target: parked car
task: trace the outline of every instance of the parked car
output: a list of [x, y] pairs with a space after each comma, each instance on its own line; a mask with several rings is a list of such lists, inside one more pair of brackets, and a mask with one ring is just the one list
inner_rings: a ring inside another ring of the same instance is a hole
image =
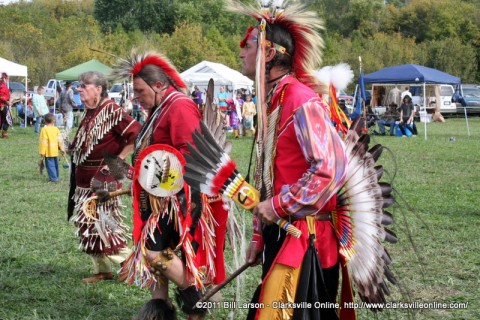
[[71, 86], [73, 91], [73, 98], [77, 106], [77, 108], [74, 108], [73, 112], [78, 111], [82, 111], [84, 110], [84, 106], [80, 98], [80, 94], [77, 89], [79, 85], [79, 81], [73, 81]]
[[47, 99], [56, 97], [56, 93], [57, 87], [62, 87], [63, 89], [64, 81], [54, 79], [50, 79], [44, 87], [44, 95]]
[[[462, 84], [461, 87], [461, 92], [460, 92], [464, 99], [466, 104], [466, 111], [469, 113], [480, 113], [480, 84]], [[460, 107], [462, 105], [458, 104], [457, 107], [457, 113], [464, 113], [464, 109]]]
[[[110, 89], [108, 93], [109, 98], [122, 107], [126, 112], [131, 113], [133, 106], [132, 102], [133, 96], [133, 84], [129, 83], [126, 88], [126, 83], [115, 83]], [[125, 88], [128, 90], [125, 92]]]
[[122, 97], [121, 94], [124, 88], [124, 85], [121, 83], [115, 83], [109, 90], [108, 94], [109, 98], [113, 100], [118, 104], [119, 104]]
[[343, 101], [348, 106], [353, 104], [353, 96], [350, 95], [345, 92], [346, 91], [341, 90], [337, 93], [339, 93], [338, 100], [339, 102]]
[[25, 85], [19, 82], [8, 82], [8, 84], [10, 92], [10, 100], [11, 102], [15, 102], [20, 100], [24, 97], [26, 93], [26, 90]]
[[[119, 105], [122, 99], [122, 94], [124, 90], [124, 83], [115, 83], [109, 90], [108, 94], [109, 98], [113, 100]], [[131, 95], [133, 94], [133, 85], [129, 83], [128, 86], [128, 91], [127, 93]]]

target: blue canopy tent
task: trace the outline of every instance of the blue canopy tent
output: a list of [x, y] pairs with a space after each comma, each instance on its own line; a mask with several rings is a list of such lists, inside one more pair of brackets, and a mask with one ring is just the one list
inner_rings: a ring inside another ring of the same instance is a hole
[[[425, 92], [426, 84], [444, 84], [461, 85], [461, 79], [444, 72], [434, 69], [414, 64], [405, 64], [391, 67], [388, 67], [366, 75], [364, 75], [363, 80], [365, 84], [379, 83], [380, 84], [423, 84], [423, 92]], [[424, 94], [423, 106], [426, 112], [426, 98]], [[427, 138], [427, 134], [426, 121], [425, 124], [425, 141]]]
[[461, 84], [461, 79], [444, 72], [434, 69], [414, 64], [406, 64], [390, 67], [388, 67], [366, 75], [364, 77], [364, 83], [381, 83], [404, 84], [418, 84], [422, 83], [435, 84]]

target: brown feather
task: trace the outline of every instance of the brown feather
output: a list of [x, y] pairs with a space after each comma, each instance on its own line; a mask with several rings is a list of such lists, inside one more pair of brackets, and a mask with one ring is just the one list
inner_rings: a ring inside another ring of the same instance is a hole
[[126, 178], [128, 171], [130, 166], [123, 160], [116, 156], [110, 154], [106, 151], [103, 151], [103, 155], [105, 163], [109, 168], [110, 173], [112, 174], [115, 179], [120, 181]]
[[390, 212], [384, 211], [383, 212], [382, 219], [381, 223], [384, 225], [391, 225], [393, 222], [393, 216]]

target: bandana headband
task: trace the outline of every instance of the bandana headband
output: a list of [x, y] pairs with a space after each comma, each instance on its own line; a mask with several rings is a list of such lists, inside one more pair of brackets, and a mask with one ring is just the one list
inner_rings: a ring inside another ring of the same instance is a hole
[[[246, 42], [249, 40], [256, 42], [258, 42], [258, 37], [250, 33], [256, 28], [252, 26], [251, 26], [246, 30], [246, 34], [245, 37], [241, 40], [240, 45], [240, 47], [243, 48], [246, 46]], [[287, 52], [286, 48], [276, 43], [272, 42], [269, 40], [265, 40], [265, 44], [267, 48], [268, 47], [275, 49], [278, 52], [284, 54], [291, 55]]]

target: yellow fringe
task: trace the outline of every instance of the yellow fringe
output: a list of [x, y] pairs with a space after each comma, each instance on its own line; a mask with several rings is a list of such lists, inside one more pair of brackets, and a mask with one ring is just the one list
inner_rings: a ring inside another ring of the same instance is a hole
[[[288, 303], [286, 302], [294, 303], [300, 275], [301, 267], [297, 268], [294, 268], [280, 264], [275, 264], [263, 286], [261, 303], [264, 303], [265, 307], [266, 308], [258, 309], [259, 315], [258, 319], [264, 319], [283, 320], [292, 319], [294, 310], [290, 308], [272, 308], [272, 303], [277, 302]], [[271, 306], [267, 308], [267, 304]]]

